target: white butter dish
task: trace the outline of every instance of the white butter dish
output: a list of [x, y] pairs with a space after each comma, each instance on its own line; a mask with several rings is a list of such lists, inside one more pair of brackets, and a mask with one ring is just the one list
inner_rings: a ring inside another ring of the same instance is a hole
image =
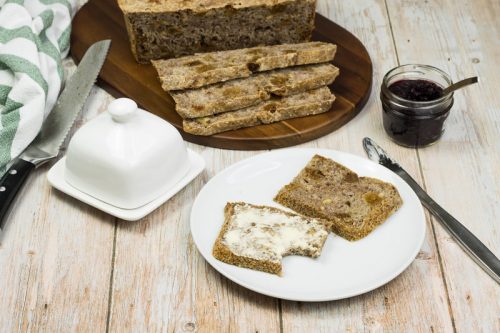
[[188, 155], [191, 163], [191, 167], [187, 174], [176, 184], [171, 188], [160, 196], [152, 201], [140, 207], [133, 209], [125, 209], [116, 207], [80, 191], [67, 183], [64, 177], [65, 167], [65, 157], [59, 160], [48, 172], [48, 180], [53, 187], [87, 204], [118, 218], [129, 221], [139, 220], [149, 214], [168, 200], [188, 184], [204, 169], [205, 163], [200, 155], [188, 149]]
[[90, 121], [75, 133], [69, 144], [66, 156], [54, 165], [48, 173], [48, 181], [57, 189], [86, 203], [124, 220], [137, 220], [148, 214], [174, 195], [198, 175], [204, 168], [205, 163], [202, 157], [187, 148], [178, 131], [169, 123], [158, 117], [138, 108], [132, 100], [123, 98], [113, 101], [105, 112]]

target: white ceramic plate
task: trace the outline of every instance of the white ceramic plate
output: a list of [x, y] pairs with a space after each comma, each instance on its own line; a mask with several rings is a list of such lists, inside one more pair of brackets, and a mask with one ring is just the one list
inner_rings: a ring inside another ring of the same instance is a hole
[[[393, 279], [409, 266], [419, 252], [425, 236], [425, 221], [423, 209], [416, 195], [406, 183], [394, 173], [382, 166], [360, 157], [337, 151], [317, 149], [286, 149], [261, 154], [234, 164], [213, 177], [200, 192], [193, 205], [191, 216], [191, 231], [194, 241], [204, 258], [219, 272], [240, 285], [263, 294], [284, 299], [300, 301], [325, 301], [345, 298], [361, 294], [377, 288]], [[349, 242], [340, 237], [330, 234], [326, 242], [320, 257], [316, 259], [298, 256], [284, 257], [282, 277], [226, 264], [215, 259], [211, 253], [214, 242], [223, 223], [223, 210], [226, 203], [232, 201], [242, 201], [254, 204], [281, 207], [272, 200], [280, 188], [291, 181], [315, 154], [319, 154], [332, 159], [348, 167], [362, 176], [374, 177], [395, 185], [404, 201], [403, 206], [384, 223], [363, 239], [355, 242]]]
[[189, 183], [204, 169], [205, 165], [203, 158], [192, 150], [188, 149], [188, 157], [190, 161], [190, 168], [187, 174], [178, 182], [174, 185], [166, 192], [154, 200], [142, 206], [135, 209], [123, 209], [109, 204], [87, 194], [79, 190], [67, 183], [64, 176], [65, 168], [65, 163], [66, 157], [61, 158], [49, 171], [47, 177], [50, 184], [57, 189], [83, 202], [114, 216], [124, 220], [132, 221], [139, 220], [153, 211], [177, 193]]

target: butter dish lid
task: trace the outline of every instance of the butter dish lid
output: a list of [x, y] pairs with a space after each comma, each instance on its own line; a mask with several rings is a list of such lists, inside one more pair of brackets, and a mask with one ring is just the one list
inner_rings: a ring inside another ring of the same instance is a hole
[[134, 101], [126, 98], [121, 98], [110, 103], [108, 110], [87, 123], [76, 132], [69, 143], [65, 163], [64, 180], [73, 187], [84, 193], [120, 209], [136, 209], [160, 197], [188, 174], [191, 164], [185, 144], [179, 132], [168, 122], [146, 111], [139, 109]]

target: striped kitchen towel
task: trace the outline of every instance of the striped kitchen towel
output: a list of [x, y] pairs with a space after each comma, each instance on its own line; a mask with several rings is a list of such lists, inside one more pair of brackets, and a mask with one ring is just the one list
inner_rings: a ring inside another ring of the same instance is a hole
[[38, 133], [44, 120], [56, 102], [64, 77], [64, 71], [60, 60], [66, 56], [69, 49], [69, 42], [72, 17], [76, 10], [76, 0], [0, 0], [0, 176], [4, 173], [8, 163], [22, 152]]

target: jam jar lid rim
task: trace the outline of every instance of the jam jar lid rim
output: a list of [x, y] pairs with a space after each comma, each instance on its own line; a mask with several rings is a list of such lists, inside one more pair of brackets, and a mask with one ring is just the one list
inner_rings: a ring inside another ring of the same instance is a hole
[[412, 103], [419, 106], [426, 107], [426, 106], [430, 107], [436, 104], [438, 104], [454, 97], [454, 92], [449, 93], [437, 99], [432, 100], [428, 101], [415, 101], [403, 98], [395, 94], [389, 90], [387, 85], [388, 79], [390, 74], [396, 70], [405, 67], [410, 67], [412, 66], [417, 67], [421, 67], [435, 71], [442, 75], [448, 82], [449, 80], [449, 85], [453, 84], [451, 77], [444, 71], [436, 67], [430, 65], [420, 64], [416, 64], [407, 64], [398, 66], [393, 68], [387, 72], [384, 76], [382, 81], [381, 88], [382, 93], [399, 102]]

